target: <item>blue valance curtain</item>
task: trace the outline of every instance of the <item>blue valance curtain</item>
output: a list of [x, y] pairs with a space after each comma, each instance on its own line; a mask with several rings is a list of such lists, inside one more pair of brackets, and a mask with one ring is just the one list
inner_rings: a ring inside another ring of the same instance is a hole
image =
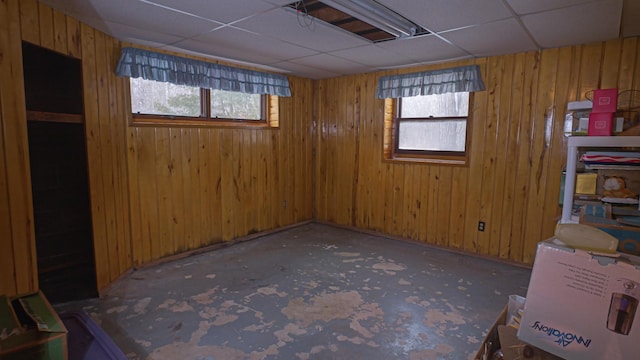
[[396, 98], [426, 95], [440, 94], [454, 92], [472, 92], [485, 90], [485, 86], [481, 77], [480, 69], [478, 65], [471, 65], [452, 68], [380, 77], [378, 84], [376, 95], [378, 99], [391, 98]]
[[117, 75], [171, 83], [181, 85], [254, 94], [268, 94], [287, 97], [291, 95], [288, 79], [285, 75], [268, 73], [233, 67], [160, 53], [137, 48], [124, 47], [116, 69]]

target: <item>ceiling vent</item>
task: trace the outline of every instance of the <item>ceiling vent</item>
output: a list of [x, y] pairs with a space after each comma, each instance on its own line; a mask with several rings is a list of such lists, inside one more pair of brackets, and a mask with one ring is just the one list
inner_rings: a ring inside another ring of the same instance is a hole
[[317, 19], [374, 42], [379, 42], [427, 34], [430, 33], [425, 29], [377, 2], [372, 0], [309, 0], [295, 2], [284, 6], [296, 10], [305, 24], [311, 24], [306, 17]]

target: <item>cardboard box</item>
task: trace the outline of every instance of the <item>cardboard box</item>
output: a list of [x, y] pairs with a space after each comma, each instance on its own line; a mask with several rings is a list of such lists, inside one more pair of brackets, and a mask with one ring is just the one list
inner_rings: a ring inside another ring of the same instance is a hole
[[617, 104], [618, 88], [612, 88], [610, 89], [600, 89], [594, 90], [592, 112], [597, 113], [613, 113], [617, 111]]
[[505, 325], [507, 316], [507, 307], [506, 305], [489, 330], [474, 358], [474, 360], [480, 360], [491, 359], [492, 354], [500, 347], [498, 335], [498, 329], [497, 331], [499, 325]]
[[37, 292], [14, 297], [0, 296], [0, 359], [6, 360], [31, 359], [64, 360], [68, 359], [67, 340], [67, 330], [53, 308], [41, 292]]
[[506, 305], [493, 324], [475, 355], [474, 360], [489, 360], [496, 359], [494, 354], [498, 352], [502, 352], [504, 360], [523, 359], [524, 357], [523, 353], [527, 353], [527, 359], [534, 360], [562, 360], [553, 355], [531, 346], [523, 343], [518, 340], [516, 335], [517, 329], [511, 326], [507, 326], [508, 316], [508, 307]]
[[529, 285], [521, 325], [517, 335], [520, 340], [566, 359], [595, 360], [620, 360], [637, 358], [640, 335], [640, 310], [637, 305], [640, 300], [640, 258], [624, 254], [616, 254], [617, 257], [591, 255], [588, 251], [572, 249], [555, 244], [554, 238], [539, 243]]
[[612, 135], [612, 129], [613, 113], [596, 113], [592, 112], [589, 116], [587, 136], [608, 136]]

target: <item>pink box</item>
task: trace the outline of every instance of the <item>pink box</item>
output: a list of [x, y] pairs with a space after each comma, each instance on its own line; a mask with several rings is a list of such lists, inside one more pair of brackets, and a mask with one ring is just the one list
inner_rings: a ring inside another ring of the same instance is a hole
[[592, 112], [589, 116], [589, 121], [587, 135], [590, 136], [612, 136], [612, 129], [613, 113], [598, 113]]
[[617, 108], [617, 102], [618, 88], [612, 88], [610, 89], [600, 89], [594, 90], [593, 105], [592, 112], [597, 113], [612, 113], [616, 112]]

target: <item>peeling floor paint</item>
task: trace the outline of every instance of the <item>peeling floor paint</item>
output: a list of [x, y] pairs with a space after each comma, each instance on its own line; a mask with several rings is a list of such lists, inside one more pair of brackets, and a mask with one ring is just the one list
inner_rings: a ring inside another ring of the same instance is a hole
[[400, 242], [319, 224], [307, 224], [298, 227], [215, 251], [137, 271], [119, 280], [100, 298], [58, 305], [58, 311], [82, 309], [91, 315], [132, 360], [191, 359], [204, 360], [315, 359], [370, 359], [451, 360], [472, 359], [487, 330], [508, 300], [506, 294], [526, 294], [530, 270], [447, 252], [411, 243]]

